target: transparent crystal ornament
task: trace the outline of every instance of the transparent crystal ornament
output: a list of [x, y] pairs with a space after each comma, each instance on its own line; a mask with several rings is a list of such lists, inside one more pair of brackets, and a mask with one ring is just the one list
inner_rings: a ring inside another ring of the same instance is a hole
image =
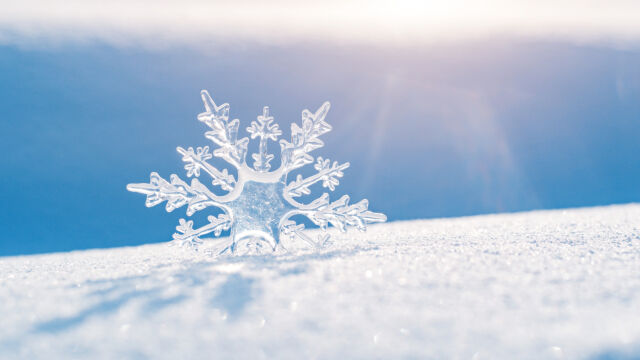
[[[167, 212], [186, 205], [186, 214], [190, 216], [209, 207], [216, 207], [222, 210], [223, 214], [208, 216], [208, 224], [194, 230], [192, 220], [181, 219], [172, 240], [180, 246], [195, 246], [202, 243], [202, 236], [213, 233], [217, 237], [224, 231], [231, 229], [230, 237], [219, 238], [215, 248], [216, 253], [229, 252], [239, 254], [271, 252], [283, 247], [280, 239], [284, 236], [302, 241], [314, 247], [322, 246], [328, 239], [326, 232], [315, 239], [303, 231], [305, 225], [296, 223], [291, 217], [298, 215], [304, 216], [325, 231], [330, 224], [344, 231], [351, 226], [364, 231], [367, 224], [386, 221], [385, 215], [369, 211], [367, 199], [349, 205], [349, 197], [345, 195], [332, 203], [327, 192], [307, 203], [302, 203], [295, 199], [311, 193], [311, 186], [318, 183], [333, 192], [349, 163], [340, 164], [321, 157], [314, 159], [309, 153], [323, 146], [320, 136], [330, 131], [332, 127], [324, 120], [331, 105], [327, 101], [315, 112], [303, 110], [301, 125], [291, 124], [291, 141], [280, 140], [281, 164], [277, 169], [271, 170], [271, 161], [275, 157], [267, 151], [268, 141], [276, 141], [282, 133], [266, 106], [261, 115], [246, 129], [252, 139], [260, 138], [258, 153], [252, 154], [253, 166], [249, 167], [246, 160], [249, 137], [238, 139], [239, 119], [229, 120], [229, 104], [216, 105], [207, 91], [203, 90], [201, 94], [206, 111], [198, 115], [198, 119], [210, 128], [204, 135], [218, 146], [211, 154], [208, 146], [193, 148], [176, 148], [182, 156], [188, 177], [194, 177], [189, 184], [173, 173], [167, 181], [153, 171], [149, 183], [128, 184], [127, 190], [147, 195], [146, 206], [151, 207], [166, 201]], [[214, 156], [223, 159], [237, 169], [237, 180], [227, 169], [219, 170], [207, 162]], [[306, 178], [299, 174], [293, 181], [286, 180], [290, 172], [315, 162], [315, 174]], [[203, 172], [210, 177], [212, 186], [217, 186], [227, 193], [217, 196], [198, 179]]]

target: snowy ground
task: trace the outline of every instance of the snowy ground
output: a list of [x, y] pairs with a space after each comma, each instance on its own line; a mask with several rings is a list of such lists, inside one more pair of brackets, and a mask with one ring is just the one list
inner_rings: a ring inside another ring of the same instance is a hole
[[211, 258], [188, 250], [159, 245], [30, 256], [0, 258], [0, 358], [69, 358], [250, 359], [273, 358], [299, 359], [408, 358], [510, 359], [571, 358], [603, 359], [640, 357], [640, 204], [609, 207], [389, 223], [371, 227], [367, 233], [352, 232], [334, 238], [334, 245], [317, 253], [260, 257]]

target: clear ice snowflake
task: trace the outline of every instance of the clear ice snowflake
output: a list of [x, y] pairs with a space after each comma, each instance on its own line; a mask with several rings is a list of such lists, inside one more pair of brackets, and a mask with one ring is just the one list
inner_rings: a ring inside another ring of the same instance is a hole
[[[269, 114], [269, 108], [264, 106], [263, 113], [246, 129], [252, 139], [259, 138], [259, 152], [252, 154], [253, 168], [249, 167], [245, 161], [249, 139], [245, 137], [238, 140], [239, 119], [229, 120], [229, 104], [216, 105], [207, 91], [203, 90], [201, 94], [206, 111], [198, 115], [198, 120], [206, 124], [211, 130], [204, 135], [218, 146], [211, 154], [208, 146], [193, 148], [176, 148], [186, 165], [187, 177], [194, 177], [189, 185], [173, 173], [168, 182], [155, 172], [151, 173], [149, 183], [132, 184], [126, 185], [129, 191], [146, 194], [146, 207], [151, 207], [165, 201], [168, 213], [187, 204], [186, 215], [191, 216], [196, 212], [209, 207], [218, 207], [223, 213], [218, 216], [209, 215], [208, 224], [194, 230], [192, 220], [180, 219], [173, 238], [177, 244], [192, 246], [202, 243], [201, 236], [212, 233], [218, 237], [223, 231], [231, 229], [230, 237], [220, 239], [215, 248], [215, 253], [250, 253], [276, 250], [283, 247], [281, 238], [299, 239], [315, 247], [322, 246], [330, 237], [325, 233], [329, 224], [344, 232], [349, 226], [364, 231], [369, 223], [386, 221], [386, 215], [369, 211], [367, 199], [349, 205], [349, 196], [345, 195], [331, 203], [327, 192], [309, 203], [301, 203], [295, 199], [311, 194], [311, 185], [321, 182], [322, 187], [334, 190], [349, 163], [340, 164], [321, 157], [314, 159], [309, 153], [325, 144], [318, 138], [332, 129], [324, 120], [330, 107], [329, 102], [325, 102], [315, 113], [308, 110], [302, 111], [302, 128], [293, 122], [291, 126], [291, 141], [280, 140], [281, 164], [276, 170], [270, 171], [274, 155], [267, 152], [268, 140], [276, 141], [282, 132]], [[291, 217], [301, 214], [325, 231], [315, 239], [304, 232], [304, 225], [296, 223]], [[225, 169], [221, 171], [206, 161], [215, 156], [221, 158], [237, 169], [237, 179]], [[288, 182], [287, 177], [290, 172], [314, 162], [315, 174], [306, 178], [299, 174], [293, 181]], [[226, 194], [216, 195], [197, 179], [202, 171], [210, 175], [212, 186], [219, 186]]]

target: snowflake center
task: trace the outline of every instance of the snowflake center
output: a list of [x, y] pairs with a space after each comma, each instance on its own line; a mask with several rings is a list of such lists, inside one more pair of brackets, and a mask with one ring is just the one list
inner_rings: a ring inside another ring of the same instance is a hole
[[279, 180], [276, 182], [270, 183], [247, 181], [240, 196], [227, 204], [232, 210], [234, 225], [232, 233], [234, 252], [238, 249], [269, 244], [273, 250], [279, 243], [279, 221], [292, 207], [283, 200], [284, 183]]

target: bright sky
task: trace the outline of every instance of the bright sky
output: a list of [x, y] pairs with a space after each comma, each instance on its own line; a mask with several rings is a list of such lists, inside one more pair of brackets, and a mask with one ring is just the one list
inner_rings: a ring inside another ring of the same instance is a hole
[[440, 1], [416, 0], [394, 1], [269, 1], [248, 0], [232, 1], [170, 1], [126, 0], [105, 1], [91, 0], [77, 1], [24, 0], [4, 2], [0, 16], [0, 43], [58, 42], [99, 40], [115, 44], [158, 46], [177, 43], [188, 43], [192, 44], [249, 40], [272, 44], [283, 44], [313, 40], [350, 43], [415, 44], [491, 36], [525, 36], [558, 38], [582, 42], [603, 41], [625, 44], [640, 44], [640, 1], [626, 0], [567, 0], [563, 1], [541, 0], [536, 1], [500, 0], [475, 1], [455, 0]]

